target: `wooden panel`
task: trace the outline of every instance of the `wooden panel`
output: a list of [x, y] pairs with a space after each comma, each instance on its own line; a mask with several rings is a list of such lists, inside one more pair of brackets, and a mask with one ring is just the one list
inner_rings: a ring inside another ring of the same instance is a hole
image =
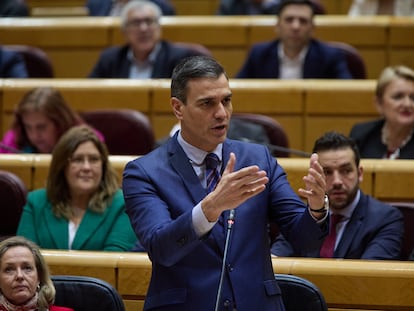
[[347, 117], [346, 115], [342, 116], [331, 114], [333, 115], [317, 116], [311, 116], [306, 118], [305, 135], [304, 140], [306, 143], [306, 150], [311, 150], [316, 139], [321, 136], [328, 131], [337, 131], [342, 133], [348, 136], [352, 127], [356, 123], [363, 122], [374, 119], [378, 118], [377, 115], [370, 117], [361, 117], [349, 115]]
[[113, 252], [109, 257], [107, 252], [82, 251], [70, 250], [72, 251], [49, 250], [43, 249], [42, 253], [50, 269], [51, 274], [58, 275], [79, 275], [95, 277], [99, 278], [111, 284], [115, 288], [117, 288], [117, 280], [116, 267], [121, 253]]
[[388, 160], [377, 161], [375, 167], [375, 189], [374, 196], [380, 200], [389, 201], [407, 200], [410, 201], [414, 200], [414, 161], [410, 160], [400, 160], [396, 161], [386, 161]]
[[11, 172], [15, 174], [23, 181], [29, 191], [31, 189], [33, 176], [32, 177], [33, 158], [31, 155], [19, 154], [0, 154], [0, 170], [3, 170]]
[[396, 48], [391, 49], [389, 57], [390, 57], [389, 62], [389, 64], [394, 66], [397, 65], [403, 65], [407, 66], [411, 68], [414, 68], [414, 56], [413, 58], [414, 52], [414, 47], [412, 48], [400, 48], [396, 47]]
[[57, 89], [61, 92], [68, 104], [78, 111], [84, 111], [109, 108], [125, 108], [138, 110], [144, 113], [149, 113], [151, 81], [143, 80], [138, 81], [129, 79], [24, 79], [10, 79], [5, 82], [3, 89], [3, 112], [12, 112], [15, 106], [21, 99], [26, 92], [34, 88], [39, 87], [51, 86]]
[[[312, 282], [319, 287], [330, 307], [351, 308], [360, 308], [375, 309], [376, 305], [380, 310], [411, 310], [414, 303], [414, 283], [412, 279], [414, 276], [414, 264], [410, 262], [376, 261], [354, 260], [334, 260], [312, 259], [302, 259], [292, 264], [292, 274], [305, 278]], [[341, 284], [339, 288], [337, 284]]]
[[190, 0], [169, 0], [175, 6], [177, 15], [214, 15], [217, 11], [219, 0], [196, 0], [198, 1]]
[[321, 82], [322, 80], [310, 80], [303, 86], [306, 88], [305, 93], [305, 109], [308, 115], [338, 115], [359, 116], [357, 115], [370, 116], [377, 115], [374, 103], [374, 95], [376, 82], [372, 80], [364, 80], [360, 81], [350, 80], [325, 80]]

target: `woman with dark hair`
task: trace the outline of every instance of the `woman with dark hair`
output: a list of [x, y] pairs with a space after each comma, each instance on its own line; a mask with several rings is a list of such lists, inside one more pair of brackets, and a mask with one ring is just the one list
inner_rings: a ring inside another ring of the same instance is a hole
[[48, 267], [37, 245], [26, 239], [20, 236], [16, 236], [7, 239], [0, 242], [0, 311], [15, 311], [19, 310], [30, 311], [74, 311], [70, 308], [60, 307], [53, 305], [56, 291], [50, 276]]
[[[6, 132], [0, 146], [0, 153], [51, 153], [59, 138], [71, 127], [85, 123], [79, 115], [68, 105], [59, 91], [50, 87], [38, 87], [26, 93], [16, 108], [15, 113], [15, 117], [11, 129]], [[102, 135], [98, 133], [98, 134], [103, 141]]]
[[60, 139], [53, 151], [46, 188], [30, 192], [19, 223], [17, 234], [24, 236], [38, 244], [41, 248], [54, 249], [63, 249], [117, 251], [129, 251], [137, 240], [125, 210], [124, 198], [120, 189], [117, 176], [109, 160], [106, 146], [89, 126], [81, 125], [70, 129]]

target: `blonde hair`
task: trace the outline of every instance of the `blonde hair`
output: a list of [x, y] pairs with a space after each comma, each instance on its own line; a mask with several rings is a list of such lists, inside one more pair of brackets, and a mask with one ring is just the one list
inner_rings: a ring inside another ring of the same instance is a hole
[[405, 66], [399, 65], [401, 66], [390, 66], [385, 68], [381, 73], [378, 79], [375, 94], [376, 98], [380, 103], [386, 88], [390, 83], [399, 78], [404, 79], [408, 81], [414, 82], [414, 71], [410, 68]]
[[0, 242], [0, 264], [2, 260], [5, 253], [11, 248], [20, 246], [29, 249], [33, 256], [40, 284], [39, 283], [40, 288], [38, 292], [38, 305], [39, 311], [47, 311], [54, 301], [56, 292], [52, 281], [50, 277], [49, 269], [39, 248], [36, 244], [29, 240], [21, 236], [15, 236], [4, 240]]

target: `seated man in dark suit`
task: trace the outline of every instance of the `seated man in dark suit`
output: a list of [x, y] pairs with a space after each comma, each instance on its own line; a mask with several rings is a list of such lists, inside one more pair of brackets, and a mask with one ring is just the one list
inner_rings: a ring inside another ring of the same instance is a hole
[[0, 46], [0, 78], [27, 78], [28, 74], [23, 56], [16, 52], [12, 51]]
[[307, 257], [328, 257], [354, 259], [386, 259], [395, 260], [399, 259], [401, 250], [403, 233], [403, 216], [397, 208], [381, 202], [365, 194], [360, 190], [359, 185], [363, 178], [363, 169], [360, 165], [360, 157], [357, 145], [353, 139], [334, 132], [329, 132], [318, 139], [315, 143], [313, 151], [318, 154], [320, 163], [324, 170], [326, 178], [326, 190], [330, 205], [330, 232], [328, 236], [320, 239], [320, 250], [309, 252], [302, 249], [295, 249], [282, 235], [278, 236], [272, 246], [271, 251], [273, 255], [280, 256]]
[[160, 8], [151, 1], [142, 0], [140, 1], [130, 1], [124, 6], [121, 16], [121, 26], [127, 42], [124, 46], [111, 47], [104, 50], [95, 66], [89, 76], [92, 78], [127, 78], [136, 79], [159, 78], [170, 78], [174, 67], [181, 60], [186, 57], [201, 54], [192, 49], [179, 46], [161, 39], [161, 30], [160, 19], [162, 15]]
[[276, 14], [279, 6], [280, 0], [221, 0], [219, 8], [217, 14], [220, 15], [259, 15]]
[[[87, 0], [86, 7], [88, 8], [90, 16], [117, 16], [121, 13], [122, 7], [130, 0]], [[158, 5], [162, 11], [163, 15], [174, 15], [176, 14], [174, 6], [167, 0], [149, 0]]]
[[352, 76], [347, 65], [345, 56], [342, 51], [312, 38], [312, 34], [314, 26], [313, 20], [314, 14], [314, 6], [311, 0], [285, 0], [280, 3], [276, 26], [276, 30], [279, 36], [279, 39], [254, 45], [250, 51], [248, 56], [242, 68], [236, 76], [238, 78], [268, 78], [291, 79], [311, 78], [316, 79], [350, 79]]

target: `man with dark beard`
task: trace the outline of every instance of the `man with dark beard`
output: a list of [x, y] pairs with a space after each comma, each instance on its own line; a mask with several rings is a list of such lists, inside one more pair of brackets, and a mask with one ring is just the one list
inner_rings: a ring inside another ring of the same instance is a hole
[[323, 168], [326, 178], [326, 192], [329, 198], [330, 206], [330, 234], [320, 239], [320, 252], [307, 252], [301, 249], [295, 249], [279, 234], [272, 246], [272, 254], [276, 256], [345, 258], [350, 259], [400, 259], [401, 246], [403, 234], [403, 217], [398, 209], [377, 200], [370, 196], [366, 195], [360, 190], [359, 186], [363, 179], [363, 169], [360, 163], [360, 157], [358, 149], [353, 139], [335, 132], [328, 132], [316, 140], [313, 150], [319, 157], [319, 161]]

